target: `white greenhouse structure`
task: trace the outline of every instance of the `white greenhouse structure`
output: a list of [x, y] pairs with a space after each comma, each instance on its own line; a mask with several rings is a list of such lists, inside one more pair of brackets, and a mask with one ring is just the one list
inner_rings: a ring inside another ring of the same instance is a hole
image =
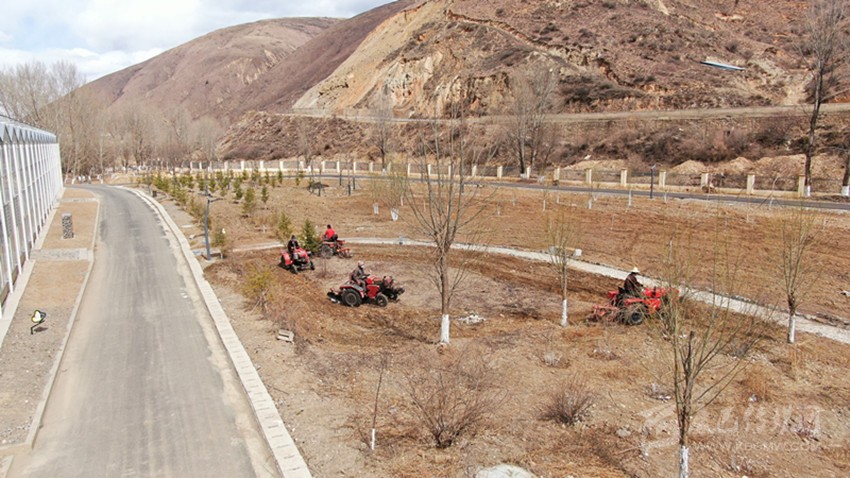
[[6, 299], [15, 289], [15, 283], [31, 253], [36, 238], [45, 225], [63, 190], [60, 150], [56, 135], [10, 119], [0, 114], [0, 144], [2, 148], [0, 167], [0, 190], [2, 194], [2, 209], [0, 213], [0, 226], [3, 232], [0, 238], [0, 302], [0, 312], [5, 308]]

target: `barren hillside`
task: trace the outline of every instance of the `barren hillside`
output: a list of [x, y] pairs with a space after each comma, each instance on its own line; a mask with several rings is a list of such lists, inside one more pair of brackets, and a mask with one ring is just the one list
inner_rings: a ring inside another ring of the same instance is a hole
[[229, 114], [221, 108], [222, 103], [250, 85], [309, 40], [339, 21], [327, 18], [300, 18], [267, 20], [218, 30], [163, 53], [147, 61], [112, 74], [90, 83], [86, 87], [105, 98], [114, 108], [130, 105], [143, 104], [148, 109], [162, 111], [182, 106], [192, 117], [211, 115], [218, 118]]
[[[792, 20], [800, 16], [805, 2], [791, 0], [746, 2], [734, 9], [734, 2], [716, 2], [608, 0], [600, 1], [435, 0], [419, 3], [380, 25], [337, 70], [298, 101], [295, 106], [341, 111], [347, 108], [375, 109], [386, 101], [402, 116], [428, 116], [459, 100], [481, 115], [497, 113], [511, 96], [517, 76], [549, 71], [557, 77], [555, 111], [604, 111], [793, 104], [800, 102], [805, 83], [801, 70], [797, 69]], [[744, 67], [744, 72], [732, 72], [701, 65], [705, 59]]]
[[[802, 0], [697, 2], [685, 0], [397, 0], [347, 20], [295, 19], [260, 22], [215, 32], [145, 62], [92, 83], [89, 87], [106, 95], [115, 106], [143, 103], [154, 112], [181, 106], [194, 118], [208, 115], [230, 129], [218, 145], [219, 159], [272, 159], [300, 154], [299, 136], [316, 139], [310, 147], [316, 155], [353, 154], [375, 158], [374, 127], [362, 117], [429, 118], [448, 115], [452, 107], [462, 105], [466, 116], [491, 117], [507, 114], [525, 84], [550, 80], [553, 90], [547, 105], [549, 113], [623, 112], [805, 104], [808, 79], [799, 56], [800, 23], [808, 3]], [[589, 155], [602, 159], [679, 163], [687, 160], [726, 161], [742, 155], [750, 159], [799, 153], [806, 122], [801, 113], [793, 117], [765, 120], [733, 117], [704, 126], [701, 121], [640, 123], [629, 121], [587, 129], [563, 128], [547, 162], [566, 164]], [[416, 128], [396, 127], [396, 150], [402, 152], [411, 142], [403, 134]], [[831, 128], [822, 147], [834, 147], [843, 130]], [[738, 66], [743, 71], [731, 71], [704, 65], [704, 60]], [[493, 127], [485, 133], [496, 142], [505, 132]], [[340, 129], [338, 116], [352, 121]], [[509, 148], [501, 148], [499, 155], [510, 155]]]

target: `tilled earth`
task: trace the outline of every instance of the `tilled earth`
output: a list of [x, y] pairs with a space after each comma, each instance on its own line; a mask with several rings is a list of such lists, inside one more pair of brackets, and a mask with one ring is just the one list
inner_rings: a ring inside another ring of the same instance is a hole
[[[656, 321], [634, 327], [588, 322], [583, 319], [618, 281], [573, 272], [570, 277], [570, 328], [559, 328], [560, 305], [555, 276], [549, 265], [496, 256], [471, 256], [467, 276], [453, 297], [451, 346], [439, 347], [439, 296], [430, 278], [431, 250], [408, 246], [354, 246], [355, 259], [317, 260], [317, 270], [296, 275], [277, 267], [278, 250], [238, 252], [207, 267], [207, 274], [315, 476], [471, 477], [480, 467], [512, 462], [542, 477], [585, 476], [666, 476], [674, 473], [676, 424], [670, 399], [670, 347]], [[782, 327], [771, 326], [747, 367], [712, 405], [702, 412], [693, 428], [692, 462], [695, 473], [716, 476], [843, 476], [850, 468], [847, 451], [850, 387], [843, 378], [850, 361], [850, 348], [832, 341], [803, 334], [795, 347], [785, 345]], [[766, 230], [776, 210], [687, 201], [645, 201], [598, 197], [587, 210], [587, 196], [548, 194], [547, 207], [559, 204], [577, 214], [584, 259], [626, 268], [636, 265], [660, 277], [670, 230], [677, 231], [693, 253], [711, 249], [716, 237], [726, 238], [740, 258], [743, 296], [777, 298], [776, 291], [767, 286], [775, 242]], [[413, 384], [424, 383], [435, 370], [450, 370], [458, 361], [479, 366], [473, 375], [494, 378], [486, 390], [489, 399], [482, 420], [446, 448], [437, 448], [414, 405]], [[330, 221], [342, 237], [417, 237], [413, 223], [390, 220], [384, 207], [379, 217], [372, 217], [374, 197], [364, 189], [350, 197], [331, 187], [320, 198], [290, 187], [274, 189], [266, 212], [285, 208], [297, 227], [308, 217], [320, 226]], [[492, 196], [491, 244], [538, 250], [545, 249], [543, 196], [540, 192], [498, 191]], [[845, 297], [834, 293], [847, 285], [848, 251], [839, 248], [849, 224], [843, 215], [824, 216], [815, 252], [824, 260], [821, 287], [810, 294], [804, 309], [838, 315], [846, 309]], [[370, 273], [392, 276], [407, 289], [398, 302], [381, 309], [370, 304], [353, 309], [329, 302], [325, 292], [345, 281], [356, 260], [364, 260]], [[575, 426], [567, 427], [542, 418], [550, 397], [575, 381], [582, 383], [593, 396], [589, 414]], [[257, 219], [242, 217], [236, 203], [215, 203], [214, 223], [227, 228], [238, 249], [273, 240]], [[244, 288], [262, 270], [273, 280], [262, 304]], [[275, 339], [280, 328], [296, 332], [294, 345]], [[378, 433], [375, 451], [368, 446], [373, 419]], [[725, 365], [739, 359], [729, 353], [716, 362]], [[468, 318], [484, 318], [483, 323], [463, 323]], [[705, 272], [711, 265], [700, 263], [696, 267]]]

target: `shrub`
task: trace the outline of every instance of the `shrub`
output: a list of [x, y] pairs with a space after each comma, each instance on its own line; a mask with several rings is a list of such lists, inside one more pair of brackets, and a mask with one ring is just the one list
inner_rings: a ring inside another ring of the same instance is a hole
[[264, 317], [267, 315], [269, 305], [274, 301], [272, 285], [274, 285], [274, 275], [271, 269], [267, 266], [259, 266], [253, 265], [245, 278], [242, 291], [245, 296], [250, 302], [252, 308], [260, 307]]
[[281, 211], [278, 215], [275, 226], [275, 237], [282, 243], [286, 243], [290, 238], [293, 232], [292, 224], [291, 220], [285, 212]]
[[318, 252], [321, 245], [321, 241], [315, 230], [315, 227], [311, 221], [307, 219], [302, 226], [301, 237], [301, 246], [305, 249], [315, 254]]
[[570, 426], [582, 421], [587, 418], [594, 401], [594, 398], [586, 383], [577, 377], [573, 377], [572, 379], [563, 383], [551, 393], [548, 400], [544, 405], [542, 411], [542, 415], [544, 419], [551, 420]]
[[500, 404], [504, 396], [498, 386], [498, 376], [485, 355], [466, 347], [460, 350], [449, 350], [442, 356], [417, 356], [405, 373], [405, 392], [412, 402], [415, 417], [419, 424], [425, 427], [437, 448], [446, 448], [452, 445], [462, 434], [476, 432]]
[[244, 195], [244, 200], [242, 206], [242, 213], [248, 216], [252, 216], [256, 209], [257, 204], [256, 201], [256, 193], [254, 187], [249, 187], [246, 191]]
[[215, 247], [219, 248], [221, 257], [224, 258], [228, 256], [232, 249], [232, 242], [230, 238], [225, 234], [225, 230], [220, 228], [215, 231], [212, 238], [211, 245]]
[[187, 206], [187, 211], [196, 221], [201, 222], [204, 220], [205, 210], [205, 205], [203, 201], [197, 200], [193, 195], [189, 199]]

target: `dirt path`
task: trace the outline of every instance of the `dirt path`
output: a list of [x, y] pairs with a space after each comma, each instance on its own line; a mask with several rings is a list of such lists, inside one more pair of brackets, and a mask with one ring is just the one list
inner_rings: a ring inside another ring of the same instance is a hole
[[[787, 323], [787, 310], [779, 310], [759, 305], [746, 298], [731, 298], [696, 289], [688, 289], [682, 293], [698, 301], [708, 304], [717, 304], [722, 308], [726, 308], [739, 313], [761, 317], [780, 324]], [[802, 315], [797, 314], [797, 330], [814, 334], [850, 345], [850, 330], [832, 325], [815, 322]], [[489, 254], [505, 255], [540, 262], [551, 263], [551, 255], [543, 252], [534, 252], [502, 247], [457, 244], [453, 247], [462, 250], [479, 250]], [[569, 263], [572, 269], [621, 281], [627, 276], [628, 272], [604, 265], [591, 263], [575, 259]], [[346, 239], [349, 244], [374, 245], [402, 245], [422, 247], [431, 246], [427, 242], [408, 239], [396, 239], [353, 237]], [[281, 248], [279, 243], [266, 243], [239, 249], [235, 252], [257, 251]], [[661, 286], [661, 282], [651, 278], [643, 278], [642, 282], [648, 287]], [[838, 322], [850, 323], [850, 319], [837, 317]]]

